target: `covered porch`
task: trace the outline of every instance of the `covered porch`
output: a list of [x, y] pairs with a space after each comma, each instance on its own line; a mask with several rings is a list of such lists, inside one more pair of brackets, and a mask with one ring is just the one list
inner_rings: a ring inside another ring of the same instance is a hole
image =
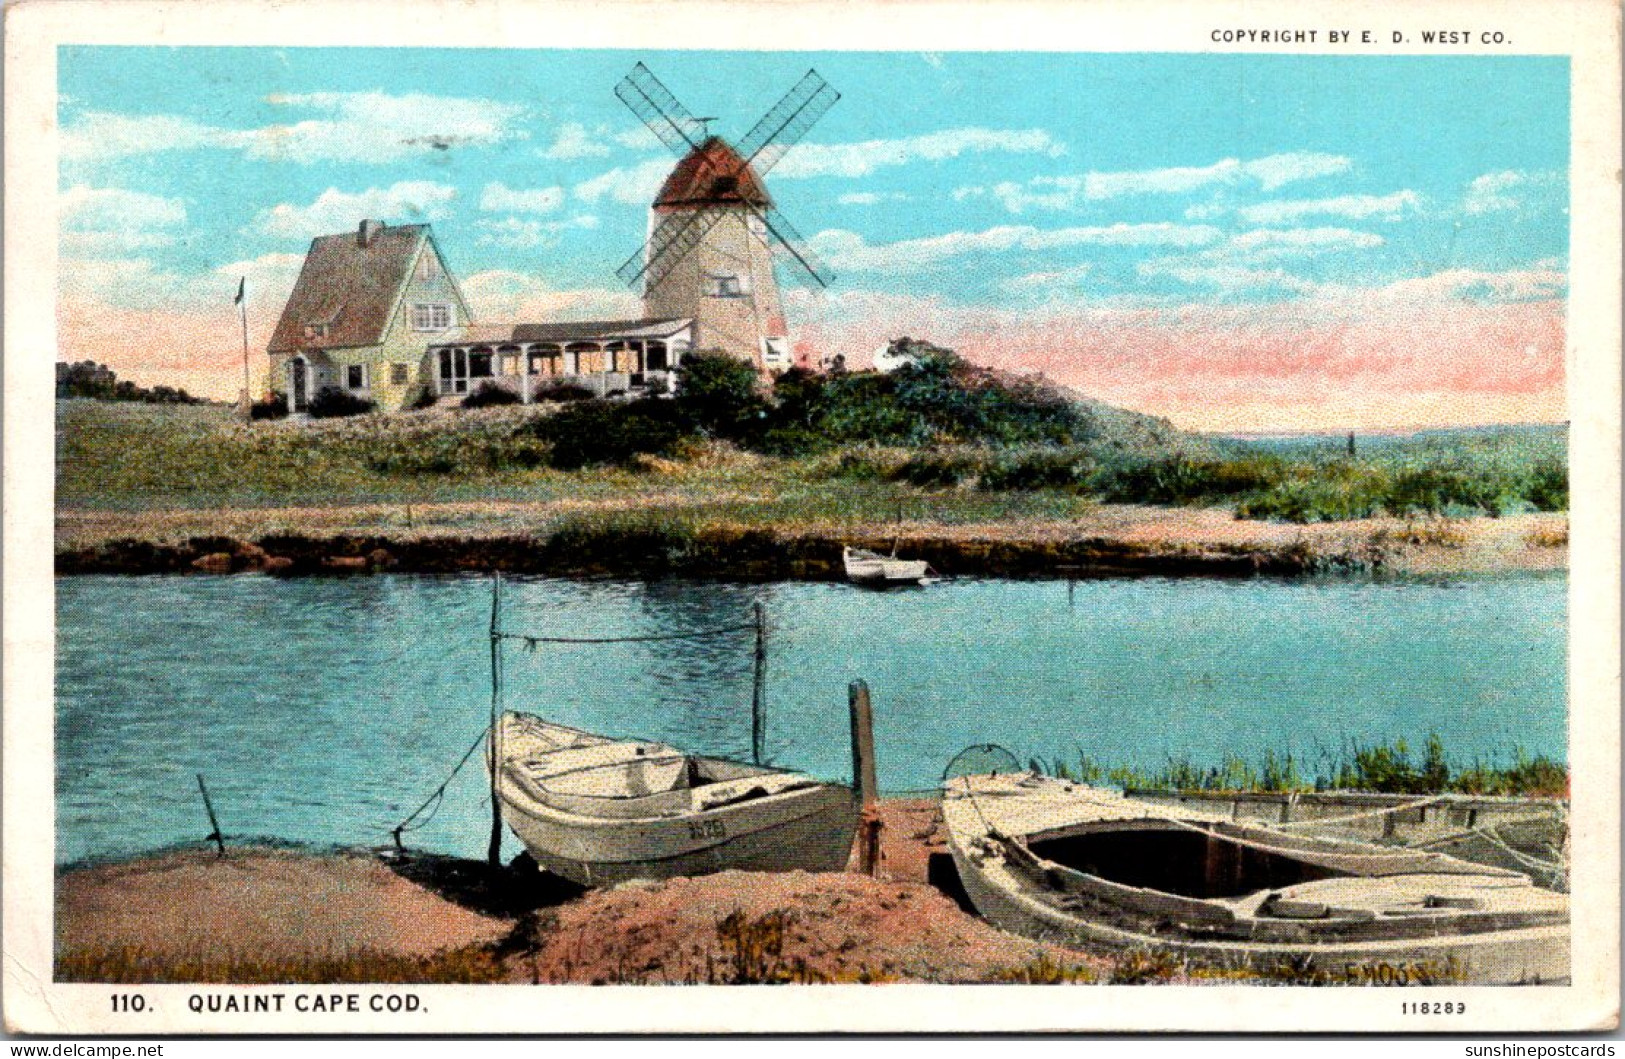
[[545, 397], [548, 388], [570, 386], [587, 390], [600, 397], [633, 392], [670, 392], [674, 371], [690, 346], [691, 322], [687, 320], [625, 321], [590, 324], [551, 324], [517, 325], [507, 341], [457, 341], [429, 346], [436, 396], [461, 397], [489, 383], [514, 393], [526, 404]]

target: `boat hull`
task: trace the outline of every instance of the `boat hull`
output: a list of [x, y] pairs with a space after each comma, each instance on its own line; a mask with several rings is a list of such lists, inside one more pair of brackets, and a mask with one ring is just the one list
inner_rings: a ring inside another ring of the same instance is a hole
[[730, 870], [835, 872], [846, 869], [856, 823], [851, 791], [844, 787], [826, 786], [777, 795], [684, 818], [653, 820], [605, 820], [552, 812], [542, 806], [505, 803], [505, 821], [541, 867], [584, 886], [606, 886], [633, 880], [658, 880]]
[[1002, 930], [1051, 943], [1094, 950], [1160, 952], [1197, 965], [1251, 972], [1266, 978], [1284, 973], [1294, 979], [1354, 984], [1558, 984], [1570, 978], [1570, 929], [1567, 922], [1550, 922], [1469, 933], [1430, 934], [1419, 924], [1416, 933], [1401, 937], [1316, 938], [1308, 925], [1296, 940], [1289, 925], [1271, 924], [1274, 940], [1204, 937], [1196, 930], [1183, 930], [1155, 916], [1087, 914], [1064, 907], [1034, 885], [1032, 875], [997, 851], [997, 844], [986, 841], [990, 831], [1022, 815], [1018, 805], [980, 806], [944, 801], [949, 846], [965, 892], [979, 914]]

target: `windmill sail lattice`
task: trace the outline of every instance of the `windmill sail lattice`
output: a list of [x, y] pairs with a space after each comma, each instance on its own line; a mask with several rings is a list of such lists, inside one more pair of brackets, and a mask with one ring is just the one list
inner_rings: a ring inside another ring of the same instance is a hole
[[[695, 117], [641, 61], [615, 88], [616, 96], [671, 150], [692, 168], [692, 178], [712, 188], [720, 200], [747, 183], [759, 189], [760, 181], [841, 97], [814, 69], [810, 71], [753, 126], [736, 148], [708, 149], [721, 141], [706, 134], [705, 122]], [[698, 248], [721, 220], [740, 207], [749, 212], [806, 276], [822, 288], [834, 278], [807, 246], [795, 228], [762, 192], [760, 202], [743, 196], [724, 205], [697, 203], [681, 217], [657, 226], [647, 242], [615, 271], [628, 286], [644, 285], [646, 291], [665, 281], [677, 264]]]

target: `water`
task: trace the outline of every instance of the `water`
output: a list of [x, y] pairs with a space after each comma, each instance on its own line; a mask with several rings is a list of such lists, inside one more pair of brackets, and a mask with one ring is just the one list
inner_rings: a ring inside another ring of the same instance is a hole
[[[761, 598], [769, 613], [769, 754], [779, 763], [838, 780], [850, 776], [845, 687], [863, 676], [874, 690], [880, 783], [890, 791], [932, 787], [951, 755], [972, 742], [996, 742], [1018, 754], [1156, 765], [1172, 754], [1204, 759], [1290, 748], [1309, 763], [1351, 739], [1367, 742], [1441, 734], [1453, 759], [1509, 755], [1514, 747], [1566, 760], [1566, 577], [1533, 575], [1443, 582], [1146, 580], [1066, 582], [966, 581], [882, 594], [842, 585], [526, 580], [504, 582], [504, 626], [536, 635], [609, 636], [666, 632], [749, 621], [751, 602]], [[57, 854], [59, 862], [132, 853], [199, 838], [207, 832], [193, 774], [205, 772], [226, 834], [328, 844], [376, 844], [435, 788], [483, 728], [489, 707], [488, 581], [404, 576], [285, 580], [240, 576], [58, 579]], [[750, 745], [751, 635], [716, 640], [593, 647], [506, 647], [506, 704], [597, 731], [663, 738], [692, 751], [747, 757]], [[490, 811], [477, 755], [448, 790], [442, 808], [411, 844], [451, 853], [482, 856]]]

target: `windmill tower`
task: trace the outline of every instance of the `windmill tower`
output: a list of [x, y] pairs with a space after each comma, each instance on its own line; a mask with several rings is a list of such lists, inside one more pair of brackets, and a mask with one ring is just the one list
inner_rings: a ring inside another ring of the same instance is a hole
[[693, 349], [722, 351], [753, 363], [763, 375], [783, 371], [792, 364], [789, 334], [774, 269], [775, 245], [811, 281], [822, 288], [834, 280], [772, 201], [762, 178], [839, 98], [839, 94], [811, 69], [735, 146], [708, 131], [709, 118], [695, 118], [641, 62], [615, 89], [617, 95], [680, 159], [652, 203], [649, 240], [616, 271], [629, 286], [642, 287], [646, 318], [691, 318], [694, 322]]

